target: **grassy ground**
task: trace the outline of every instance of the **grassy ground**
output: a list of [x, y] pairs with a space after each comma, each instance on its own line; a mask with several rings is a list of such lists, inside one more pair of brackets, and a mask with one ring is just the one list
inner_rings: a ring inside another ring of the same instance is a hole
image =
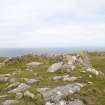
[[[38, 95], [38, 92], [36, 91], [38, 88], [49, 87], [51, 88], [66, 84], [71, 83], [73, 82], [66, 82], [62, 81], [61, 80], [57, 81], [52, 80], [53, 77], [56, 76], [68, 74], [68, 73], [62, 73], [58, 72], [52, 73], [47, 73], [47, 70], [49, 66], [55, 62], [57, 62], [61, 59], [57, 58], [56, 59], [52, 58], [48, 58], [43, 56], [42, 57], [34, 56], [36, 57], [29, 56], [28, 57], [24, 57], [24, 60], [17, 62], [13, 64], [7, 65], [1, 68], [0, 69], [0, 74], [5, 74], [9, 73], [11, 74], [16, 71], [21, 70], [15, 76], [16, 80], [20, 82], [25, 82], [23, 78], [34, 78], [38, 80], [39, 80], [39, 82], [33, 85], [28, 89], [37, 96], [37, 99], [35, 100], [30, 99], [26, 97], [23, 97], [20, 101], [19, 99], [20, 103], [14, 105], [43, 105], [44, 101], [42, 97]], [[81, 68], [79, 67], [74, 71], [70, 72], [69, 74], [73, 76], [82, 77], [75, 81], [74, 82], [78, 82], [88, 84], [81, 90], [80, 94], [74, 94], [73, 98], [74, 97], [78, 97], [83, 100], [83, 102], [87, 105], [105, 105], [105, 77], [103, 76], [96, 76], [92, 75], [91, 79], [89, 76], [91, 74], [81, 72]], [[101, 56], [94, 53], [90, 53], [89, 56], [90, 59], [93, 66], [94, 67], [98, 70], [102, 71], [105, 75], [105, 55]], [[13, 94], [7, 94], [7, 90], [6, 92], [4, 88], [6, 88], [9, 84], [5, 82], [0, 82], [0, 99], [3, 99], [2, 95], [8, 95], [4, 98], [9, 99], [15, 99], [15, 95]], [[32, 62], [33, 61], [39, 61], [44, 63], [44, 64], [36, 68], [32, 71], [27, 71], [25, 67], [28, 62]], [[88, 82], [92, 82], [94, 84], [89, 84]], [[0, 61], [2, 61], [1, 59]]]

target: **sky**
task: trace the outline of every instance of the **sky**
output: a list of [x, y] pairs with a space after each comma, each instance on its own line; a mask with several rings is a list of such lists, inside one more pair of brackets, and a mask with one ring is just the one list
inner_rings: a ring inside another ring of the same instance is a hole
[[37, 47], [105, 47], [105, 0], [0, 0], [0, 48], [18, 48]]

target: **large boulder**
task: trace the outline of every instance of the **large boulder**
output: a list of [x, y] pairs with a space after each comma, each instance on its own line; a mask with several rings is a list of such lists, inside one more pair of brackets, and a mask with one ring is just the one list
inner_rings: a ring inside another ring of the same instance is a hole
[[58, 62], [60, 63], [55, 63], [51, 65], [48, 69], [48, 72], [54, 72], [60, 70], [62, 68], [63, 62]]
[[74, 93], [79, 92], [82, 86], [82, 84], [76, 83], [67, 85], [63, 86], [60, 86], [53, 89], [47, 90], [49, 91], [44, 91], [40, 92], [45, 100], [48, 101], [54, 101], [55, 102], [61, 100], [62, 98], [63, 97], [74, 94]]

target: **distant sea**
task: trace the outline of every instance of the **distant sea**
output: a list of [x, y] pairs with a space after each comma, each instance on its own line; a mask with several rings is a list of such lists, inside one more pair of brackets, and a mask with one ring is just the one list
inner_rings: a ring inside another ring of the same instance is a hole
[[65, 48], [61, 47], [63, 48], [60, 47], [56, 47], [58, 48], [0, 48], [0, 57], [14, 57], [23, 55], [28, 54], [56, 54], [71, 53], [77, 53], [82, 51], [86, 51], [93, 52], [93, 51], [100, 52], [105, 52], [105, 47], [85, 47], [87, 48], [83, 47], [79, 47]]

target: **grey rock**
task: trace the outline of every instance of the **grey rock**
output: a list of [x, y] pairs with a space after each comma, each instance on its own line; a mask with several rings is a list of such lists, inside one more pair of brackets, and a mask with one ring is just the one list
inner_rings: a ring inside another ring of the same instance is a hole
[[62, 76], [57, 76], [53, 77], [53, 80], [61, 80], [62, 78]]
[[51, 65], [48, 69], [48, 72], [54, 72], [60, 70], [62, 68], [63, 62], [58, 62], [60, 63], [55, 63]]
[[65, 75], [64, 77], [63, 75], [63, 81], [73, 81], [77, 80], [77, 77], [72, 76], [71, 78], [69, 75]]
[[61, 100], [63, 96], [65, 96], [73, 94], [76, 92], [79, 92], [82, 86], [82, 84], [76, 83], [75, 84], [71, 84], [63, 86], [57, 87], [53, 89], [51, 89], [47, 91], [41, 92], [42, 95], [45, 100], [48, 101], [52, 100], [53, 101], [57, 101]]
[[31, 79], [25, 78], [24, 79], [28, 85], [31, 85], [39, 81], [35, 79]]

